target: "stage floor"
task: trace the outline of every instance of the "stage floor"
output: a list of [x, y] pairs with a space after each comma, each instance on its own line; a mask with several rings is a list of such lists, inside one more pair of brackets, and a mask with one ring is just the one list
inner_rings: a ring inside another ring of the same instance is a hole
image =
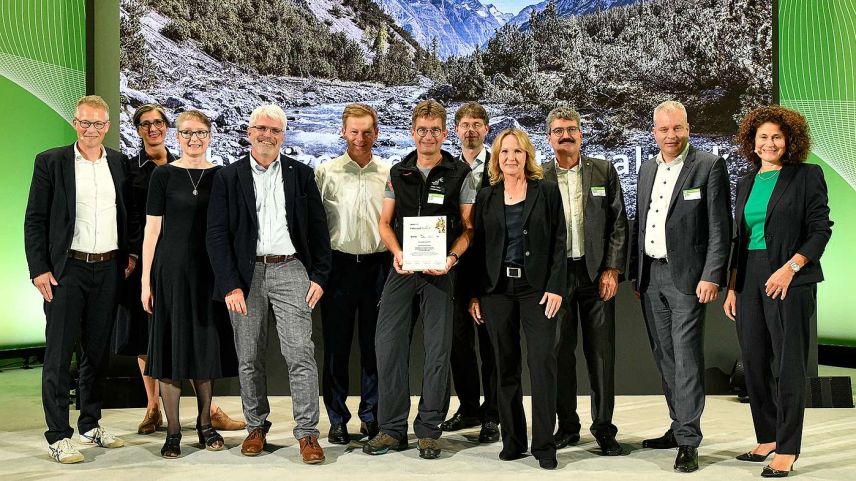
[[[410, 479], [436, 479], [478, 481], [554, 479], [603, 480], [621, 479], [648, 480], [683, 479], [729, 481], [760, 479], [761, 464], [738, 462], [733, 457], [755, 446], [749, 408], [732, 397], [708, 396], [702, 424], [705, 437], [699, 452], [701, 469], [694, 474], [677, 474], [672, 468], [676, 451], [641, 449], [641, 439], [662, 435], [669, 421], [662, 396], [619, 396], [614, 418], [626, 456], [610, 458], [598, 456], [592, 436], [585, 433], [579, 445], [558, 451], [559, 468], [552, 472], [541, 470], [532, 456], [511, 463], [497, 460], [501, 444], [478, 445], [478, 428], [443, 436], [440, 460], [420, 460], [411, 430], [409, 450], [374, 457], [363, 454], [357, 441], [347, 446], [328, 445], [325, 438], [329, 424], [322, 406], [321, 441], [327, 460], [321, 467], [301, 464], [297, 442], [292, 436], [291, 401], [288, 397], [271, 398], [273, 424], [266, 453], [253, 459], [239, 454], [245, 432], [223, 432], [228, 450], [220, 452], [202, 451], [194, 441], [195, 401], [189, 397], [182, 398], [183, 435], [182, 458], [168, 461], [158, 456], [166, 431], [146, 436], [136, 434], [136, 427], [143, 414], [143, 409], [104, 410], [103, 425], [126, 440], [126, 447], [113, 450], [89, 447], [81, 450], [87, 461], [76, 465], [60, 465], [49, 458], [43, 436], [44, 426], [40, 394], [40, 369], [24, 370], [17, 369], [0, 372], [0, 480], [155, 480], [222, 479], [263, 481], [298, 478], [395, 480]], [[792, 474], [803, 480], [856, 480], [856, 418], [852, 409], [809, 409], [806, 414], [802, 456]], [[240, 417], [240, 399], [235, 396], [215, 399], [231, 416]], [[854, 371], [824, 367], [821, 375], [852, 375]], [[589, 398], [580, 396], [581, 418], [588, 418]], [[359, 421], [351, 420], [350, 431], [358, 431]], [[356, 411], [357, 398], [351, 398], [352, 412]], [[418, 400], [413, 398], [412, 421]], [[452, 398], [452, 412], [458, 402]], [[74, 426], [77, 413], [71, 412]]]

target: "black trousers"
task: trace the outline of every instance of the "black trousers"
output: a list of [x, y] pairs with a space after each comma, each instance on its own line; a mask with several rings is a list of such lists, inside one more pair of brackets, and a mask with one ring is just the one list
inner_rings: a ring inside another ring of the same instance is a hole
[[358, 340], [360, 348], [360, 386], [361, 400], [358, 410], [359, 420], [367, 422], [375, 421], [377, 416], [377, 367], [375, 349], [375, 334], [380, 298], [390, 265], [390, 255], [384, 252], [363, 256], [354, 256], [333, 250], [332, 269], [329, 282], [321, 302], [324, 357], [322, 380], [322, 391], [324, 402], [331, 424], [345, 424], [352, 418], [346, 403], [349, 387], [349, 374], [350, 354], [356, 323]]
[[810, 338], [810, 319], [816, 308], [816, 284], [790, 287], [784, 300], [774, 300], [766, 295], [764, 285], [771, 273], [766, 250], [749, 250], [743, 288], [737, 295], [737, 330], [741, 348], [747, 388], [756, 436], [758, 443], [777, 442], [776, 452], [780, 454], [800, 454], [805, 404], [805, 384]]
[[615, 402], [614, 385], [615, 357], [615, 300], [601, 301], [599, 293], [599, 278], [591, 282], [584, 259], [574, 260], [569, 258], [567, 271], [569, 293], [563, 300], [560, 325], [558, 357], [557, 410], [559, 426], [571, 432], [579, 432], [581, 427], [577, 409], [576, 349], [579, 329], [581, 328], [584, 354], [588, 371], [591, 393], [591, 408], [592, 424], [590, 430], [594, 436], [608, 434], [615, 436], [617, 429], [612, 423]]
[[[453, 334], [451, 352], [451, 371], [454, 387], [460, 402], [458, 413], [466, 417], [479, 417], [484, 422], [488, 421], [499, 422], [499, 417], [496, 394], [497, 382], [496, 368], [493, 350], [486, 325], [475, 325], [468, 311], [470, 299], [470, 287], [457, 283], [454, 303]], [[480, 372], [475, 349], [476, 338], [478, 338], [479, 356], [481, 360]], [[481, 389], [484, 393], [484, 403], [480, 405]], [[478, 381], [481, 373], [481, 383]]]
[[45, 302], [46, 326], [45, 332], [46, 346], [42, 380], [42, 400], [48, 430], [44, 434], [49, 444], [72, 436], [73, 430], [69, 424], [69, 391], [71, 380], [69, 368], [73, 351], [79, 340], [82, 354], [78, 362], [79, 374], [77, 392], [79, 409], [78, 432], [84, 433], [98, 426], [101, 415], [101, 397], [98, 387], [98, 378], [102, 367], [106, 366], [117, 299], [120, 271], [116, 259], [97, 263], [89, 263], [74, 259], [68, 259], [64, 272], [53, 290], [53, 302]]
[[513, 279], [505, 278], [492, 294], [481, 297], [482, 307], [495, 353], [498, 379], [498, 397], [499, 415], [504, 454], [524, 453], [527, 449], [527, 423], [523, 406], [521, 341], [520, 336], [521, 325], [526, 338], [527, 348], [527, 362], [530, 373], [532, 401], [532, 442], [530, 452], [537, 458], [554, 458], [556, 450], [553, 434], [556, 408], [556, 319], [547, 319], [544, 313], [545, 306], [538, 304], [545, 292], [532, 288], [523, 278]]

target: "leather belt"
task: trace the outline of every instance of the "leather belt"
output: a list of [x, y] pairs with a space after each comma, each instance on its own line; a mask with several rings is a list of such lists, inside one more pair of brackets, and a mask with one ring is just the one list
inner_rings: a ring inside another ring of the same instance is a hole
[[511, 278], [518, 279], [523, 277], [523, 268], [520, 267], [504, 266], [506, 277]]
[[568, 259], [575, 262], [582, 261], [584, 258], [584, 256], [579, 256], [581, 257], [569, 257]]
[[377, 262], [384, 262], [390, 258], [390, 254], [387, 252], [382, 252], [366, 254], [350, 254], [336, 250], [332, 251], [333, 256], [350, 261], [354, 263]]
[[73, 250], [68, 250], [68, 257], [71, 258], [84, 261], [88, 263], [95, 263], [107, 261], [115, 258], [118, 254], [118, 250], [114, 250], [106, 253], [89, 253]]
[[651, 263], [667, 264], [668, 262], [667, 258], [656, 258], [645, 255], [647, 256], [645, 256]]
[[267, 264], [272, 264], [286, 262], [296, 259], [296, 255], [265, 255], [263, 256], [256, 256], [255, 258], [256, 262]]

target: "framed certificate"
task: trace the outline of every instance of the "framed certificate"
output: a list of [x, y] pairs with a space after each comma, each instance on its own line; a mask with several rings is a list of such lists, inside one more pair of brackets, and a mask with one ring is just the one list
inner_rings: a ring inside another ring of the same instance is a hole
[[447, 260], [447, 248], [446, 239], [447, 225], [446, 216], [421, 216], [417, 217], [403, 217], [403, 237], [402, 241], [403, 257], [403, 269], [410, 271], [419, 271], [435, 269], [440, 270], [445, 269]]

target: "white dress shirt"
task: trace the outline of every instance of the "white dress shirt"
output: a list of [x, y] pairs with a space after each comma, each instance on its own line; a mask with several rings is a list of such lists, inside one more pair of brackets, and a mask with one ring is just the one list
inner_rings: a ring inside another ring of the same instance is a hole
[[572, 258], [580, 258], [585, 254], [584, 233], [584, 213], [582, 185], [582, 158], [576, 165], [568, 170], [559, 166], [556, 160], [556, 171], [564, 208], [567, 232], [567, 257]]
[[651, 194], [651, 199], [648, 209], [645, 232], [644, 251], [647, 256], [659, 259], [667, 258], [666, 232], [665, 225], [674, 188], [688, 152], [689, 143], [679, 156], [670, 162], [664, 163], [661, 152], [656, 156], [657, 169]]
[[266, 168], [262, 167], [251, 154], [250, 159], [256, 202], [256, 209], [259, 226], [256, 255], [260, 256], [269, 255], [293, 255], [296, 251], [289, 234], [286, 210], [282, 167], [280, 156]]
[[[490, 175], [486, 172], [486, 167], [487, 147], [483, 146], [482, 150], [480, 152], [473, 161], [471, 165], [471, 170], [473, 174], [474, 179], [477, 186], [481, 186], [482, 178], [483, 175]], [[462, 153], [460, 157], [462, 161], [467, 162], [464, 158]]]
[[82, 252], [97, 254], [118, 250], [118, 233], [116, 196], [115, 187], [106, 156], [106, 150], [102, 146], [101, 157], [93, 162], [83, 157], [75, 143], [74, 147], [75, 161], [75, 203], [76, 211], [71, 249]]

